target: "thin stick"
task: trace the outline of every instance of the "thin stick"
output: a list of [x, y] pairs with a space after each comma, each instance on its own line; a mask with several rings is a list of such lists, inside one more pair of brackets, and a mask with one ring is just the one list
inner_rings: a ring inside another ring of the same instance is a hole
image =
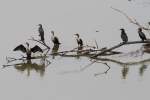
[[97, 41], [95, 39], [96, 48], [98, 49], [99, 48], [98, 45]]
[[48, 49], [50, 49], [50, 47], [44, 42], [37, 40], [32, 37], [32, 38], [28, 40], [30, 40], [35, 41], [43, 45]]
[[[111, 67], [107, 63], [102, 63], [103, 64], [106, 65], [109, 68], [105, 71], [101, 73], [95, 73], [94, 76], [97, 76], [102, 74], [107, 74], [107, 72], [110, 70]], [[98, 62], [99, 63], [99, 62]], [[101, 63], [101, 62], [100, 63]]]
[[112, 9], [120, 13], [126, 17], [129, 21], [129, 22], [134, 24], [138, 26], [139, 27], [140, 27], [145, 30], [150, 30], [150, 29], [143, 26], [138, 22], [137, 21], [137, 20], [128, 16], [127, 14], [120, 10], [115, 8], [111, 7]]

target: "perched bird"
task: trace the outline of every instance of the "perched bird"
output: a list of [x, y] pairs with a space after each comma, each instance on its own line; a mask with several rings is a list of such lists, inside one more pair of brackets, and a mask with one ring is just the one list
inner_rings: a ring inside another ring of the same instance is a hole
[[45, 42], [44, 39], [45, 41], [44, 36], [44, 31], [42, 25], [42, 24], [37, 25], [39, 26], [38, 33], [39, 31], [39, 36], [41, 37], [41, 41], [44, 42]]
[[51, 31], [52, 35], [51, 39], [55, 46], [56, 45], [60, 45], [62, 43], [60, 43], [58, 38], [54, 35], [54, 31]]
[[43, 52], [43, 51], [40, 47], [36, 45], [32, 48], [29, 47], [29, 43], [27, 41], [26, 44], [27, 46], [26, 47], [22, 45], [22, 44], [13, 49], [13, 51], [23, 51], [21, 52], [26, 53], [27, 57], [27, 60], [30, 60], [31, 58], [31, 54], [39, 51], [39, 52]]
[[124, 43], [128, 42], [128, 37], [124, 29], [123, 28], [119, 29], [121, 30], [121, 38]]
[[59, 45], [54, 45], [51, 52], [52, 53], [52, 57], [54, 60], [56, 55], [57, 56], [58, 55]]
[[77, 40], [78, 47], [82, 47], [83, 46], [83, 42], [78, 33], [77, 34], [73, 34], [77, 36], [76, 40]]
[[138, 28], [138, 32], [139, 36], [140, 37], [142, 41], [147, 40], [146, 36], [145, 35], [142, 31], [142, 28]]

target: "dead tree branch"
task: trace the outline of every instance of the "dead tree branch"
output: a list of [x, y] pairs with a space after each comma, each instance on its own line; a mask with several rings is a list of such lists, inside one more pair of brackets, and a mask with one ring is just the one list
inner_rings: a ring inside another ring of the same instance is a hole
[[126, 43], [124, 43], [122, 42], [110, 48], [103, 51], [99, 53], [94, 55], [95, 56], [90, 57], [92, 58], [103, 55], [104, 54], [107, 52], [109, 52], [120, 47], [124, 45], [134, 44], [145, 43], [150, 43], [150, 41], [148, 40], [146, 41], [130, 41]]
[[[107, 66], [109, 68], [107, 70], [101, 73], [95, 73], [94, 76], [102, 75], [103, 74], [107, 74], [107, 73], [110, 69], [111, 67], [106, 63], [102, 63]], [[101, 62], [96, 61], [98, 62], [96, 63], [101, 63]]]
[[32, 37], [32, 38], [28, 40], [31, 40], [37, 42], [41, 44], [47, 48], [47, 49], [51, 49], [50, 48], [46, 43], [39, 40], [37, 40]]
[[145, 30], [150, 30], [150, 29], [143, 26], [134, 18], [129, 17], [127, 14], [120, 10], [112, 7], [110, 8], [120, 13], [126, 17], [129, 21], [129, 22], [138, 26], [139, 27], [140, 27]]

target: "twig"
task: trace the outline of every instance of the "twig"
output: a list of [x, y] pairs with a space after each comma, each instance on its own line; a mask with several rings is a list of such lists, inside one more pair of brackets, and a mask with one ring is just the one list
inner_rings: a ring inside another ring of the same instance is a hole
[[10, 63], [17, 60], [25, 60], [27, 58], [25, 57], [18, 58], [6, 57], [7, 63]]
[[112, 9], [120, 13], [126, 17], [129, 21], [129, 22], [134, 24], [138, 26], [139, 27], [140, 27], [145, 30], [150, 30], [150, 29], [143, 26], [138, 22], [137, 21], [136, 19], [132, 18], [130, 18], [127, 14], [120, 10], [115, 8], [111, 7]]
[[98, 50], [98, 44], [96, 40], [95, 41], [96, 47]]
[[88, 68], [93, 64], [97, 61], [96, 60], [94, 61], [93, 61], [89, 64], [80, 69], [80, 71], [83, 71]]
[[48, 49], [50, 49], [50, 47], [44, 42], [37, 40], [32, 37], [32, 38], [28, 40], [30, 40], [35, 41], [43, 45]]
[[[99, 62], [107, 66], [109, 68], [107, 70], [101, 73], [95, 73], [94, 76], [97, 76], [103, 74], [107, 74], [107, 73], [110, 69], [111, 67], [106, 63]], [[98, 61], [97, 63], [99, 63]]]

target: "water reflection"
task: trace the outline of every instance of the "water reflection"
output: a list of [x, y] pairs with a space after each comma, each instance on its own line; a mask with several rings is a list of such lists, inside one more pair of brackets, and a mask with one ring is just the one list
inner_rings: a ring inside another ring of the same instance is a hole
[[15, 69], [16, 69], [21, 72], [23, 72], [27, 71], [27, 76], [30, 76], [31, 71], [33, 70], [40, 74], [40, 76], [44, 76], [45, 70], [45, 64], [44, 63], [40, 64], [35, 63], [35, 61], [33, 64], [31, 60], [27, 60], [27, 62], [23, 63], [21, 63], [15, 64]]
[[147, 68], [147, 65], [143, 64], [139, 69], [139, 75], [142, 76], [143, 76], [143, 75]]
[[126, 79], [129, 71], [129, 67], [125, 66], [123, 67], [121, 73], [122, 71], [122, 78], [125, 79]]
[[57, 53], [59, 49], [59, 44], [55, 44], [52, 49], [52, 55], [53, 53], [52, 57], [54, 60], [56, 55], [57, 57]]
[[139, 74], [140, 76], [144, 76], [143, 75], [145, 71], [148, 67], [148, 66], [150, 63], [150, 59], [140, 60], [142, 61], [136, 61], [124, 62], [112, 59], [108, 58], [97, 58], [97, 60], [104, 61], [108, 63], [110, 62], [118, 64], [121, 68], [122, 66], [121, 74], [122, 72], [122, 79], [127, 79], [127, 76], [129, 72], [129, 68], [132, 66], [136, 67], [137, 65], [140, 66], [139, 65], [142, 67], [139, 67]]
[[[81, 55], [82, 54], [83, 46], [78, 46], [77, 49], [77, 55]], [[80, 56], [75, 57], [78, 59], [80, 59]]]
[[37, 61], [33, 62], [31, 61], [34, 59], [30, 60], [32, 59], [28, 60], [21, 60], [21, 63], [17, 63], [13, 64], [3, 65], [3, 69], [4, 68], [11, 66], [15, 66], [13, 67], [18, 71], [22, 73], [26, 71], [27, 72], [27, 76], [30, 76], [31, 72], [34, 71], [37, 73], [39, 73], [41, 77], [44, 76], [45, 72], [45, 68], [51, 64], [51, 62], [50, 62], [46, 59], [40, 59], [40, 63], [35, 62]]

